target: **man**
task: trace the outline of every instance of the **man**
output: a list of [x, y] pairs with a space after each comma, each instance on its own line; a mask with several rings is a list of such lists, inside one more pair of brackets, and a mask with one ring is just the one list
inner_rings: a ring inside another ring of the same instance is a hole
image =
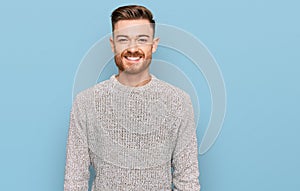
[[197, 152], [196, 133], [192, 106], [189, 96], [180, 89], [158, 79], [148, 71], [152, 56], [158, 46], [159, 38], [154, 38], [155, 28], [155, 22], [150, 11], [144, 7], [135, 5], [120, 7], [113, 12], [111, 17], [112, 21], [113, 34], [110, 40], [111, 46], [115, 56], [115, 62], [119, 70], [118, 74], [113, 76], [109, 79], [79, 93], [74, 100], [70, 120], [70, 126], [68, 140], [64, 190], [69, 191], [87, 191], [90, 175], [88, 166], [92, 165], [96, 173], [92, 188], [95, 191], [117, 191], [124, 190], [128, 191], [141, 190], [153, 191], [166, 190], [200, 191]]

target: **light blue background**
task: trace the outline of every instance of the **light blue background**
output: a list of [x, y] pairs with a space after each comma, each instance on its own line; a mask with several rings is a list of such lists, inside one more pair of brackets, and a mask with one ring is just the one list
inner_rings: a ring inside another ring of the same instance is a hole
[[[227, 96], [227, 112], [222, 131], [212, 148], [204, 155], [199, 155], [202, 191], [263, 191], [300, 190], [300, 117], [300, 85], [300, 48], [299, 1], [294, 0], [278, 1], [271, 0], [185, 1], [93, 1], [39, 1], [35, 0], [23, 1], [0, 2], [0, 85], [1, 89], [0, 110], [0, 147], [1, 151], [0, 166], [0, 190], [25, 191], [50, 191], [63, 190], [63, 185], [65, 158], [65, 149], [72, 98], [72, 87], [77, 67], [88, 49], [100, 38], [110, 32], [110, 24], [109, 15], [114, 8], [122, 4], [144, 4], [152, 10], [157, 22], [174, 25], [189, 32], [198, 38], [207, 46], [218, 62], [226, 84]], [[207, 118], [208, 109], [204, 108], [204, 122]], [[200, 139], [205, 129], [201, 129], [198, 135]]]

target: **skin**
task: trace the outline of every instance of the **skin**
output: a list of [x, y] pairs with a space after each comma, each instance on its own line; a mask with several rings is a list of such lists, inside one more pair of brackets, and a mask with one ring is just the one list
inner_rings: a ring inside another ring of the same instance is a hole
[[152, 58], [152, 54], [156, 51], [158, 45], [159, 39], [154, 37], [154, 32], [149, 21], [145, 19], [139, 19], [137, 20], [121, 20], [116, 23], [114, 27], [113, 35], [110, 39], [110, 42], [112, 50], [115, 55], [115, 62], [119, 69], [119, 73], [117, 76], [117, 78], [123, 85], [135, 87], [142, 82], [150, 79], [149, 66], [151, 62]]

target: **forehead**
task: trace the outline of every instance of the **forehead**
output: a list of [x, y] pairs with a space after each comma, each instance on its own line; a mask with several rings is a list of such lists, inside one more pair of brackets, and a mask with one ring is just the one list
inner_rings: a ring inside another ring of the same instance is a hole
[[121, 20], [116, 23], [115, 22], [114, 30], [114, 34], [117, 35], [124, 35], [133, 36], [137, 36], [142, 34], [151, 35], [153, 34], [153, 29], [150, 22], [148, 20], [144, 19], [139, 19], [137, 20]]

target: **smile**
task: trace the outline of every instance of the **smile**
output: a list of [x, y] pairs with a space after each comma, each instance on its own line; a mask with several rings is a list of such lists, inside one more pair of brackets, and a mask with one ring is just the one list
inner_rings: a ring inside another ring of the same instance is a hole
[[129, 57], [125, 56], [126, 59], [130, 61], [138, 61], [143, 57]]

